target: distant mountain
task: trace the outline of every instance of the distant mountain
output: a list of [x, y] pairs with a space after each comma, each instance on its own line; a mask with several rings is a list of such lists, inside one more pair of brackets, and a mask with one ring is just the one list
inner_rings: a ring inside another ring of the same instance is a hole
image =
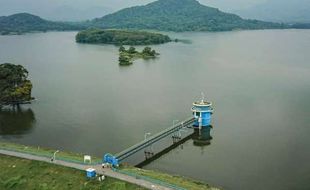
[[[113, 12], [117, 9], [116, 5], [120, 3], [114, 0], [61, 0], [0, 0], [0, 16], [16, 14], [17, 13], [24, 13], [24, 12], [32, 14], [37, 15], [45, 19], [53, 21], [83, 21], [99, 17]], [[121, 0], [121, 6], [127, 6], [122, 2], [125, 0]], [[134, 0], [127, 0], [127, 2], [133, 2]], [[135, 0], [137, 1], [141, 2], [141, 0]]]
[[280, 0], [269, 0], [265, 2], [253, 7], [247, 9], [235, 11], [234, 12], [240, 15], [245, 18], [257, 19], [261, 19], [269, 21], [279, 22], [294, 23], [302, 23], [300, 22], [310, 23], [310, 0], [292, 0], [288, 1]]
[[[34, 15], [26, 13], [21, 13], [8, 16], [0, 16], [0, 35], [11, 34], [19, 34], [27, 32], [40, 31], [49, 31], [53, 30], [57, 31], [72, 30], [79, 30], [89, 28], [114, 29], [126, 29], [147, 30], [170, 31], [182, 32], [185, 31], [225, 31], [249, 29], [271, 29], [294, 28], [309, 28], [309, 22], [302, 23], [296, 22], [289, 24], [282, 24], [270, 22], [266, 22], [257, 20], [244, 19], [237, 15], [223, 12], [216, 8], [209, 7], [201, 4], [196, 0], [157, 0], [157, 1], [141, 6], [137, 6], [123, 9], [114, 13], [88, 21], [76, 23], [72, 22], [57, 22], [46, 20]], [[270, 0], [273, 1], [280, 1], [278, 0]], [[302, 1], [309, 1], [307, 0], [299, 0]], [[309, 9], [305, 6], [308, 11]]]
[[43, 16], [45, 18], [49, 20], [56, 21], [83, 21], [88, 20], [108, 14], [113, 12], [113, 10], [109, 8], [101, 6], [92, 7], [78, 8], [67, 6], [60, 6], [53, 8], [49, 8], [49, 10], [36, 10], [34, 13], [37, 15]]
[[104, 16], [104, 17], [95, 19], [91, 21], [91, 25], [102, 28], [133, 29], [146, 29], [168, 31], [226, 31], [242, 29], [257, 29], [280, 28], [287, 27], [280, 24], [255, 20], [247, 20], [243, 19], [237, 15], [222, 12], [218, 9], [202, 5], [197, 0], [159, 0], [143, 6], [139, 6], [123, 9], [115, 13]]
[[62, 30], [78, 30], [84, 28], [83, 26], [77, 24], [60, 22], [54, 22], [45, 20], [37, 16], [31, 14], [25, 13], [18, 13], [20, 14], [16, 14], [9, 16], [4, 16], [0, 17], [0, 34], [18, 34], [27, 32], [38, 31], [44, 31], [55, 30], [59, 31]]

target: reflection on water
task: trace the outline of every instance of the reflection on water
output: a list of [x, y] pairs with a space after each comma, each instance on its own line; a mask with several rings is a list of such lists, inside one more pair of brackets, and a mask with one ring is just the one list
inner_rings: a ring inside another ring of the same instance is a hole
[[211, 141], [213, 138], [210, 134], [212, 127], [208, 127], [204, 128], [200, 129], [202, 130], [196, 129], [195, 130], [192, 137], [193, 141], [193, 145], [196, 146], [203, 147], [207, 146], [211, 144]]
[[[202, 128], [200, 131], [198, 128], [194, 128], [193, 132], [190, 130], [183, 131], [187, 133], [184, 138], [173, 138], [173, 144], [171, 145], [167, 143], [161, 146], [165, 147], [167, 147], [162, 150], [157, 152], [155, 152], [155, 154], [150, 156], [149, 158], [145, 157], [146, 159], [135, 166], [141, 168], [142, 168], [153, 162], [158, 159], [172, 151], [177, 149], [179, 151], [183, 150], [183, 145], [188, 141], [192, 139], [193, 141], [193, 145], [196, 146], [201, 147], [201, 154], [205, 153], [203, 151], [206, 146], [211, 145], [211, 141], [213, 138], [210, 133], [213, 127], [211, 126], [212, 127], [208, 127]], [[171, 138], [170, 136], [166, 138], [167, 140]], [[153, 151], [151, 147], [151, 152]]]
[[34, 113], [30, 108], [24, 109], [20, 107], [15, 107], [17, 108], [13, 108], [9, 109], [10, 108], [2, 109], [0, 111], [0, 135], [18, 135], [30, 133], [33, 128], [35, 123], [35, 117]]

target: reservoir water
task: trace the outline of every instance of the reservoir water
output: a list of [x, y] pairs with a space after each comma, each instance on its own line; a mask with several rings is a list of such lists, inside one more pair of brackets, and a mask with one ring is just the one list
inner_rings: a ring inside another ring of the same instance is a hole
[[22, 110], [15, 112], [5, 109], [0, 112], [0, 140], [91, 154], [99, 156], [107, 152], [116, 153], [144, 139], [144, 134], [149, 132], [154, 134], [172, 125], [172, 121], [186, 119], [192, 114], [190, 110], [192, 102], [200, 98], [200, 93], [204, 92], [207, 99], [214, 103], [213, 127], [211, 144], [197, 144], [193, 138], [145, 167], [198, 179], [226, 189], [310, 189], [310, 74], [310, 30], [262, 30], [260, 31], [244, 31], [213, 33], [168, 33], [172, 37], [186, 40], [190, 43], [170, 43], [151, 47], [160, 53], [160, 57], [154, 60], [139, 60], [129, 67], [119, 67], [118, 62], [118, 47], [111, 45], [95, 45], [77, 44], [74, 40], [75, 32], [54, 32], [30, 34], [18, 36], [0, 36], [0, 63], [8, 62], [25, 66], [28, 70], [34, 86], [32, 95], [38, 99], [31, 105], [23, 106]]

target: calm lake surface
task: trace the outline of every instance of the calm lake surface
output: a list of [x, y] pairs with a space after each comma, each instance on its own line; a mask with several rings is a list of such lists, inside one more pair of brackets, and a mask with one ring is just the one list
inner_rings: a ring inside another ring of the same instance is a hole
[[76, 44], [74, 40], [75, 32], [55, 32], [31, 34], [19, 36], [0, 36], [0, 63], [8, 62], [24, 65], [29, 71], [34, 86], [33, 95], [38, 100], [17, 112], [6, 110], [0, 111], [0, 139], [29, 145], [42, 146], [63, 150], [87, 153], [99, 156], [107, 152], [116, 153], [144, 139], [144, 134], [148, 132], [155, 133], [171, 125], [174, 119], [182, 120], [189, 117], [192, 102], [200, 98], [200, 93], [204, 91], [207, 99], [214, 103], [213, 128], [211, 132], [211, 143], [198, 143], [194, 138], [145, 167], [195, 178], [226, 189], [310, 189], [310, 30], [266, 30], [264, 31], [245, 31], [214, 33], [174, 33], [168, 34], [175, 38], [190, 40], [192, 43], [170, 43], [151, 47], [161, 54], [158, 59], [145, 61], [139, 60], [129, 67], [119, 67], [118, 62], [118, 47], [111, 45], [94, 45]]

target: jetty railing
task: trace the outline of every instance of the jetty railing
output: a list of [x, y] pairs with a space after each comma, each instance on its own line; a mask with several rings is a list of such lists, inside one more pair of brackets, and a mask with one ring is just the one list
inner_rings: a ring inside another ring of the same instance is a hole
[[109, 154], [105, 155], [105, 156], [104, 160], [111, 163], [113, 165], [118, 165], [119, 162], [125, 159], [143, 149], [166, 137], [176, 132], [177, 132], [183, 128], [188, 127], [188, 126], [193, 124], [195, 120], [195, 118], [191, 117], [170, 127], [154, 135], [147, 139], [132, 146], [113, 156]]

